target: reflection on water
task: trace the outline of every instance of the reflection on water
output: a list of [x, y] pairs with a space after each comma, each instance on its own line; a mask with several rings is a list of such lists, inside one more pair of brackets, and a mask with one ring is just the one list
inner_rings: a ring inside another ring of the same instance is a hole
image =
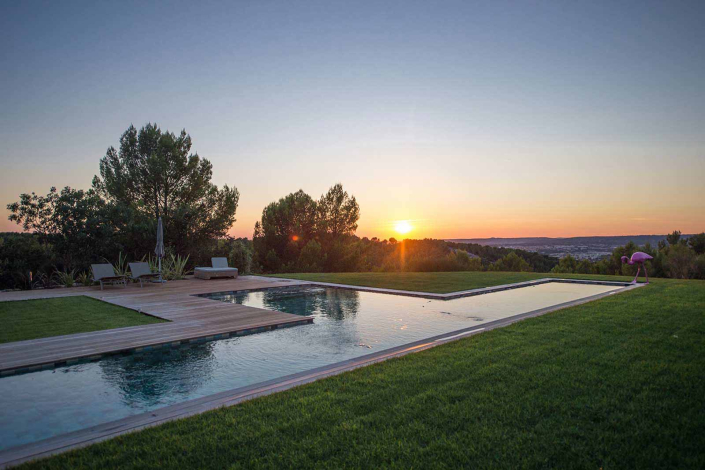
[[335, 289], [316, 287], [294, 288], [281, 288], [256, 291], [229, 292], [204, 295], [204, 297], [225, 302], [248, 305], [292, 314], [322, 316], [337, 320], [351, 319], [357, 315], [360, 303], [359, 298], [361, 292], [348, 289]]
[[172, 402], [174, 397], [188, 396], [200, 386], [211, 379], [214, 363], [213, 358], [214, 342], [183, 346], [152, 352], [115, 357], [98, 362], [104, 380], [119, 389], [125, 406], [134, 407], [152, 407], [163, 402], [164, 396], [169, 396]]
[[358, 329], [357, 317], [360, 304], [360, 291], [345, 289], [337, 289], [306, 286], [308, 287], [290, 287], [261, 290], [206, 294], [204, 297], [225, 302], [240, 304], [298, 315], [310, 315], [314, 317], [315, 328], [324, 330], [320, 334], [312, 335], [307, 338], [311, 351], [302, 351], [298, 354], [318, 354], [325, 350], [330, 357], [342, 355], [352, 347], [369, 348], [369, 344], [361, 338]]

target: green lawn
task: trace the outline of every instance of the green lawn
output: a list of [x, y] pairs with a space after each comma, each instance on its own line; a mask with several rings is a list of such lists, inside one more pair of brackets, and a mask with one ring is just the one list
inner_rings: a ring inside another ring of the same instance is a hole
[[10, 301], [0, 302], [0, 343], [32, 339], [131, 326], [164, 322], [159, 319], [139, 313], [135, 311], [83, 296], [21, 301]]
[[[452, 468], [462, 466], [477, 468], [705, 468], [705, 281], [656, 280], [649, 286], [549, 314], [404, 357], [380, 363], [280, 393], [131, 434], [34, 463], [35, 468], [378, 468]], [[380, 285], [400, 285], [396, 275], [379, 275]], [[436, 290], [447, 284], [437, 281]]]
[[535, 273], [499, 272], [456, 272], [426, 273], [403, 273], [318, 273], [296, 274], [279, 274], [271, 276], [294, 279], [355, 285], [360, 286], [440, 293], [446, 293], [505, 284], [520, 282], [549, 277], [555, 277], [602, 280], [623, 280], [632, 281], [632, 277]]

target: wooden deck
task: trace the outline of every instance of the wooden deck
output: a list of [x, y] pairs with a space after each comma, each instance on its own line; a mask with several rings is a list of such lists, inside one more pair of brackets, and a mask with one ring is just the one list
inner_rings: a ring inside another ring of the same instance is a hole
[[173, 281], [162, 285], [150, 284], [142, 288], [133, 284], [126, 287], [106, 287], [103, 291], [95, 287], [0, 293], [0, 301], [25, 300], [83, 295], [165, 319], [170, 322], [99, 331], [0, 344], [0, 374], [5, 375], [75, 362], [80, 359], [93, 358], [125, 351], [174, 346], [184, 342], [224, 338], [233, 335], [248, 334], [275, 328], [311, 323], [311, 318], [291, 314], [220, 302], [193, 295], [206, 293], [264, 288], [307, 283], [288, 280], [276, 280], [260, 277], [242, 276], [235, 280], [213, 280], [205, 281], [191, 278], [183, 281]]

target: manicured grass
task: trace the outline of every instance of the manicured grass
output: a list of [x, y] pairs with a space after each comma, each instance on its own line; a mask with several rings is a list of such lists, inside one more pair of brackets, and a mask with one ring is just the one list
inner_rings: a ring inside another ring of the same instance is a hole
[[135, 311], [83, 296], [20, 301], [10, 301], [0, 302], [0, 343], [63, 335], [131, 326], [163, 322], [163, 320], [141, 314]]
[[403, 272], [401, 273], [317, 273], [295, 274], [279, 274], [271, 276], [293, 279], [346, 284], [369, 287], [377, 287], [393, 289], [439, 293], [446, 293], [520, 282], [549, 277], [555, 277], [602, 280], [630, 280], [633, 278], [616, 276], [582, 275], [535, 273], [501, 272], [452, 272], [430, 273]]
[[211, 468], [457, 468], [705, 468], [705, 281], [656, 280], [649, 286], [524, 321], [425, 351], [357, 370], [274, 395], [130, 434], [29, 465], [34, 468]]

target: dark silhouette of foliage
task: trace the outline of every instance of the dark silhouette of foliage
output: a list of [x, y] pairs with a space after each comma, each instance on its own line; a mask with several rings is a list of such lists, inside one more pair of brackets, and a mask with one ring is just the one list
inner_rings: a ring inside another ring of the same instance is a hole
[[496, 271], [523, 272], [533, 271], [532, 270], [531, 266], [526, 260], [519, 256], [516, 252], [512, 251], [489, 266], [487, 270]]
[[50, 272], [56, 263], [55, 254], [51, 245], [45, 243], [41, 243], [38, 235], [25, 233], [0, 233], [0, 288], [16, 288], [29, 289], [31, 283], [38, 274]]
[[671, 234], [667, 235], [666, 239], [668, 243], [668, 244], [672, 246], [677, 244], [681, 238], [681, 232], [677, 230], [676, 230], [671, 233]]
[[[287, 272], [325, 269], [329, 271], [349, 269], [353, 263], [350, 258], [350, 242], [356, 229], [359, 216], [359, 207], [354, 197], [348, 195], [340, 184], [336, 184], [316, 202], [307, 194], [301, 190], [290, 194], [270, 204], [263, 210], [261, 220], [256, 223], [253, 238], [256, 262], [267, 272], [283, 271]], [[314, 253], [320, 252], [320, 259], [316, 261], [312, 260]]]
[[51, 246], [61, 265], [65, 268], [84, 267], [99, 258], [110, 254], [121, 246], [120, 240], [126, 219], [120, 217], [119, 211], [105, 202], [94, 190], [83, 191], [66, 187], [59, 192], [53, 186], [46, 196], [22, 194], [19, 202], [7, 205], [11, 213], [8, 219], [19, 224], [26, 230], [36, 233], [40, 242]]
[[338, 183], [331, 187], [328, 192], [319, 199], [317, 206], [318, 215], [317, 224], [317, 232], [319, 236], [328, 236], [334, 240], [343, 235], [353, 235], [357, 228], [357, 222], [360, 216], [360, 209], [354, 196], [349, 196], [347, 192], [343, 190], [342, 184]]
[[165, 243], [174, 247], [177, 252], [188, 252], [197, 250], [199, 246], [211, 239], [223, 237], [234, 222], [239, 199], [237, 188], [225, 185], [220, 189], [211, 183], [212, 165], [208, 160], [200, 158], [198, 154], [190, 154], [192, 143], [190, 136], [183, 129], [178, 136], [168, 131], [164, 132], [155, 124], [148, 124], [138, 131], [132, 125], [121, 135], [119, 151], [111, 146], [100, 162], [100, 177], [94, 177], [93, 186], [96, 192], [112, 203], [132, 208], [140, 218], [155, 221], [159, 217], [163, 218]]
[[448, 242], [449, 247], [460, 249], [476, 255], [482, 259], [483, 265], [486, 269], [492, 264], [507, 256], [511, 253], [515, 254], [526, 261], [531, 267], [530, 271], [543, 272], [548, 272], [558, 264], [558, 259], [550, 256], [535, 252], [531, 252], [524, 250], [482, 245], [471, 243], [464, 243]]
[[697, 255], [701, 255], [705, 253], [705, 233], [702, 233], [690, 236], [687, 241], [688, 245]]

